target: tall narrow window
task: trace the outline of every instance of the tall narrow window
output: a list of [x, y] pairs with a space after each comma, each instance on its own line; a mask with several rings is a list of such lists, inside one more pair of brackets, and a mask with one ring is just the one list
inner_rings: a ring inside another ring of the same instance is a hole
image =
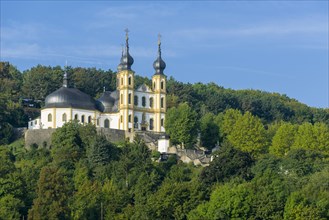
[[120, 95], [121, 104], [123, 104], [123, 94]]
[[129, 93], [128, 96], [128, 104], [131, 104], [131, 93]]
[[128, 84], [131, 85], [131, 75], [128, 79]]
[[110, 127], [109, 123], [110, 125], [109, 119], [105, 119], [104, 122], [104, 128], [109, 128]]
[[91, 116], [88, 116], [88, 123], [91, 123]]
[[123, 121], [123, 116], [121, 114], [120, 118], [121, 124]]
[[138, 96], [136, 94], [134, 97], [134, 105], [137, 106], [138, 106]]
[[161, 81], [161, 89], [164, 89], [164, 81]]
[[85, 116], [83, 114], [81, 117], [81, 122], [84, 123], [85, 121]]
[[164, 98], [162, 96], [161, 101], [161, 108], [164, 108]]
[[48, 122], [52, 122], [52, 114], [49, 113], [48, 116]]
[[161, 125], [163, 128], [164, 124], [164, 119], [162, 117], [161, 121]]
[[142, 106], [145, 107], [146, 105], [146, 99], [143, 95], [142, 100]]
[[134, 118], [134, 128], [138, 128], [138, 117], [136, 115]]
[[153, 119], [151, 118], [149, 122], [150, 122], [149, 127], [150, 130], [153, 130]]
[[153, 108], [153, 98], [152, 96], [149, 100], [150, 109], [151, 108]]
[[67, 121], [67, 116], [65, 112], [62, 116], [62, 121], [65, 122]]
[[129, 114], [128, 117], [128, 122], [131, 122], [131, 114]]
[[154, 91], [156, 87], [156, 83], [154, 82], [153, 82], [153, 87]]
[[121, 76], [121, 85], [123, 85], [123, 78]]
[[74, 119], [77, 120], [78, 120], [78, 114], [75, 114]]

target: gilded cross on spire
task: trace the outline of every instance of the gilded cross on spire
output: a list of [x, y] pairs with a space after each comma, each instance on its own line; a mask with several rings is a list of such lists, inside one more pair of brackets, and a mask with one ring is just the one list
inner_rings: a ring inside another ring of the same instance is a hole
[[129, 50], [129, 45], [128, 41], [129, 37], [128, 36], [129, 30], [127, 27], [124, 31], [126, 32], [126, 51], [128, 54]]
[[161, 45], [161, 37], [162, 37], [160, 33], [158, 35], [158, 45]]
[[162, 37], [160, 33], [158, 35], [158, 54], [161, 59], [161, 37]]
[[129, 30], [127, 27], [124, 31], [126, 32], [126, 40], [128, 40], [128, 36]]

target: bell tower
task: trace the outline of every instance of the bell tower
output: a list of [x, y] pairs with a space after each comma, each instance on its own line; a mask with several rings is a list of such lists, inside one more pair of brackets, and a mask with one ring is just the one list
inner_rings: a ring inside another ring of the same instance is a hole
[[122, 52], [122, 55], [120, 63], [118, 66], [117, 81], [117, 90], [119, 94], [119, 114], [120, 112], [119, 119], [119, 129], [128, 131], [133, 132], [134, 126], [133, 127], [134, 109], [134, 72], [131, 68], [132, 64], [134, 63], [134, 59], [132, 57], [129, 53], [129, 38], [128, 34], [129, 30], [126, 28], [126, 42], [125, 47]]
[[154, 61], [153, 66], [155, 70], [155, 73], [152, 77], [152, 88], [154, 92], [155, 96], [154, 105], [154, 131], [159, 132], [163, 132], [165, 131], [164, 127], [164, 123], [166, 110], [166, 77], [163, 72], [163, 71], [166, 67], [166, 65], [161, 56], [161, 36], [159, 33], [158, 38], [158, 56], [156, 60]]

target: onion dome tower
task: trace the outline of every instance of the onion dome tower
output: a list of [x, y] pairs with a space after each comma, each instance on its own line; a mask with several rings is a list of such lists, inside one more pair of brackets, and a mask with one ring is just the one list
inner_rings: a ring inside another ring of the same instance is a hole
[[158, 56], [156, 60], [154, 61], [153, 66], [155, 70], [155, 72], [153, 76], [152, 77], [152, 88], [154, 92], [155, 96], [155, 102], [154, 100], [155, 106], [154, 104], [155, 109], [154, 130], [157, 132], [163, 132], [164, 130], [164, 122], [166, 110], [166, 77], [163, 72], [166, 67], [166, 65], [161, 56], [161, 36], [159, 33], [158, 38]]
[[162, 60], [161, 53], [161, 41], [160, 39], [161, 35], [159, 35], [158, 44], [158, 56], [156, 60], [155, 60], [153, 64], [153, 68], [155, 69], [155, 74], [160, 74], [164, 75], [163, 71], [166, 67], [166, 63]]
[[125, 48], [123, 51], [120, 64], [118, 66], [117, 81], [118, 101], [119, 99], [118, 108], [120, 117], [119, 120], [119, 129], [126, 130], [129, 132], [133, 131], [132, 119], [134, 114], [134, 98], [133, 100], [134, 94], [134, 72], [131, 68], [132, 64], [134, 63], [134, 59], [132, 57], [129, 52], [129, 44], [128, 29], [126, 29], [126, 41]]
[[126, 29], [126, 45], [125, 50], [122, 51], [122, 55], [121, 57], [120, 64], [118, 66], [118, 71], [126, 70], [131, 70], [131, 67], [134, 62], [134, 60], [132, 56], [130, 55], [129, 50], [129, 44], [128, 39], [129, 41], [128, 33], [128, 29]]

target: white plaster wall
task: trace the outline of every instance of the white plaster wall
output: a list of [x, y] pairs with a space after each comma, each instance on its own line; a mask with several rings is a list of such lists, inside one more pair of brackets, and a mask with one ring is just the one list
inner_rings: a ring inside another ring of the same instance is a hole
[[[52, 128], [53, 126], [54, 115], [53, 114], [53, 108], [49, 108], [41, 110], [41, 126], [43, 129]], [[48, 122], [48, 115], [49, 113], [52, 114], [53, 119], [52, 122]]]
[[76, 114], [78, 115], [78, 119], [81, 124], [81, 116], [83, 115], [85, 116], [85, 120], [84, 123], [88, 123], [88, 117], [91, 116], [91, 123], [95, 123], [96, 116], [96, 112], [98, 111], [89, 110], [77, 109], [72, 109], [72, 119], [74, 120]]
[[28, 122], [28, 129], [41, 129], [41, 119], [39, 118], [37, 118]]
[[[153, 109], [155, 106], [155, 98], [154, 94], [150, 93], [135, 91], [135, 94], [133, 95], [137, 95], [138, 99], [138, 105], [136, 105], [137, 107], [144, 108], [151, 109], [150, 107], [150, 103], [149, 100], [152, 96], [153, 98]], [[145, 107], [142, 106], [142, 99], [143, 95], [146, 99], [146, 103]], [[132, 98], [134, 98], [133, 96]]]
[[105, 128], [104, 123], [107, 118], [110, 122], [110, 128], [115, 129], [119, 129], [119, 124], [120, 114], [117, 113], [113, 114], [101, 114], [98, 116], [99, 122], [99, 127]]
[[159, 139], [158, 142], [158, 151], [161, 153], [166, 153], [168, 152], [169, 144], [169, 140], [165, 139]]
[[[56, 118], [55, 116], [56, 122], [56, 128], [61, 127], [67, 122], [69, 122], [71, 118], [71, 109], [69, 108], [56, 108]], [[66, 116], [66, 120], [67, 118], [66, 122], [64, 121], [62, 121], [62, 117], [65, 112]]]
[[[142, 130], [141, 129], [140, 123], [142, 122], [142, 118], [143, 112], [138, 111], [134, 111], [134, 115], [133, 120], [136, 115], [138, 118], [138, 130]], [[155, 118], [153, 113], [145, 113], [145, 119], [148, 124], [147, 129], [148, 131], [149, 129], [149, 123], [151, 118], [153, 118], [154, 122], [153, 126], [154, 124], [155, 126]], [[153, 131], [155, 129], [154, 127]]]

